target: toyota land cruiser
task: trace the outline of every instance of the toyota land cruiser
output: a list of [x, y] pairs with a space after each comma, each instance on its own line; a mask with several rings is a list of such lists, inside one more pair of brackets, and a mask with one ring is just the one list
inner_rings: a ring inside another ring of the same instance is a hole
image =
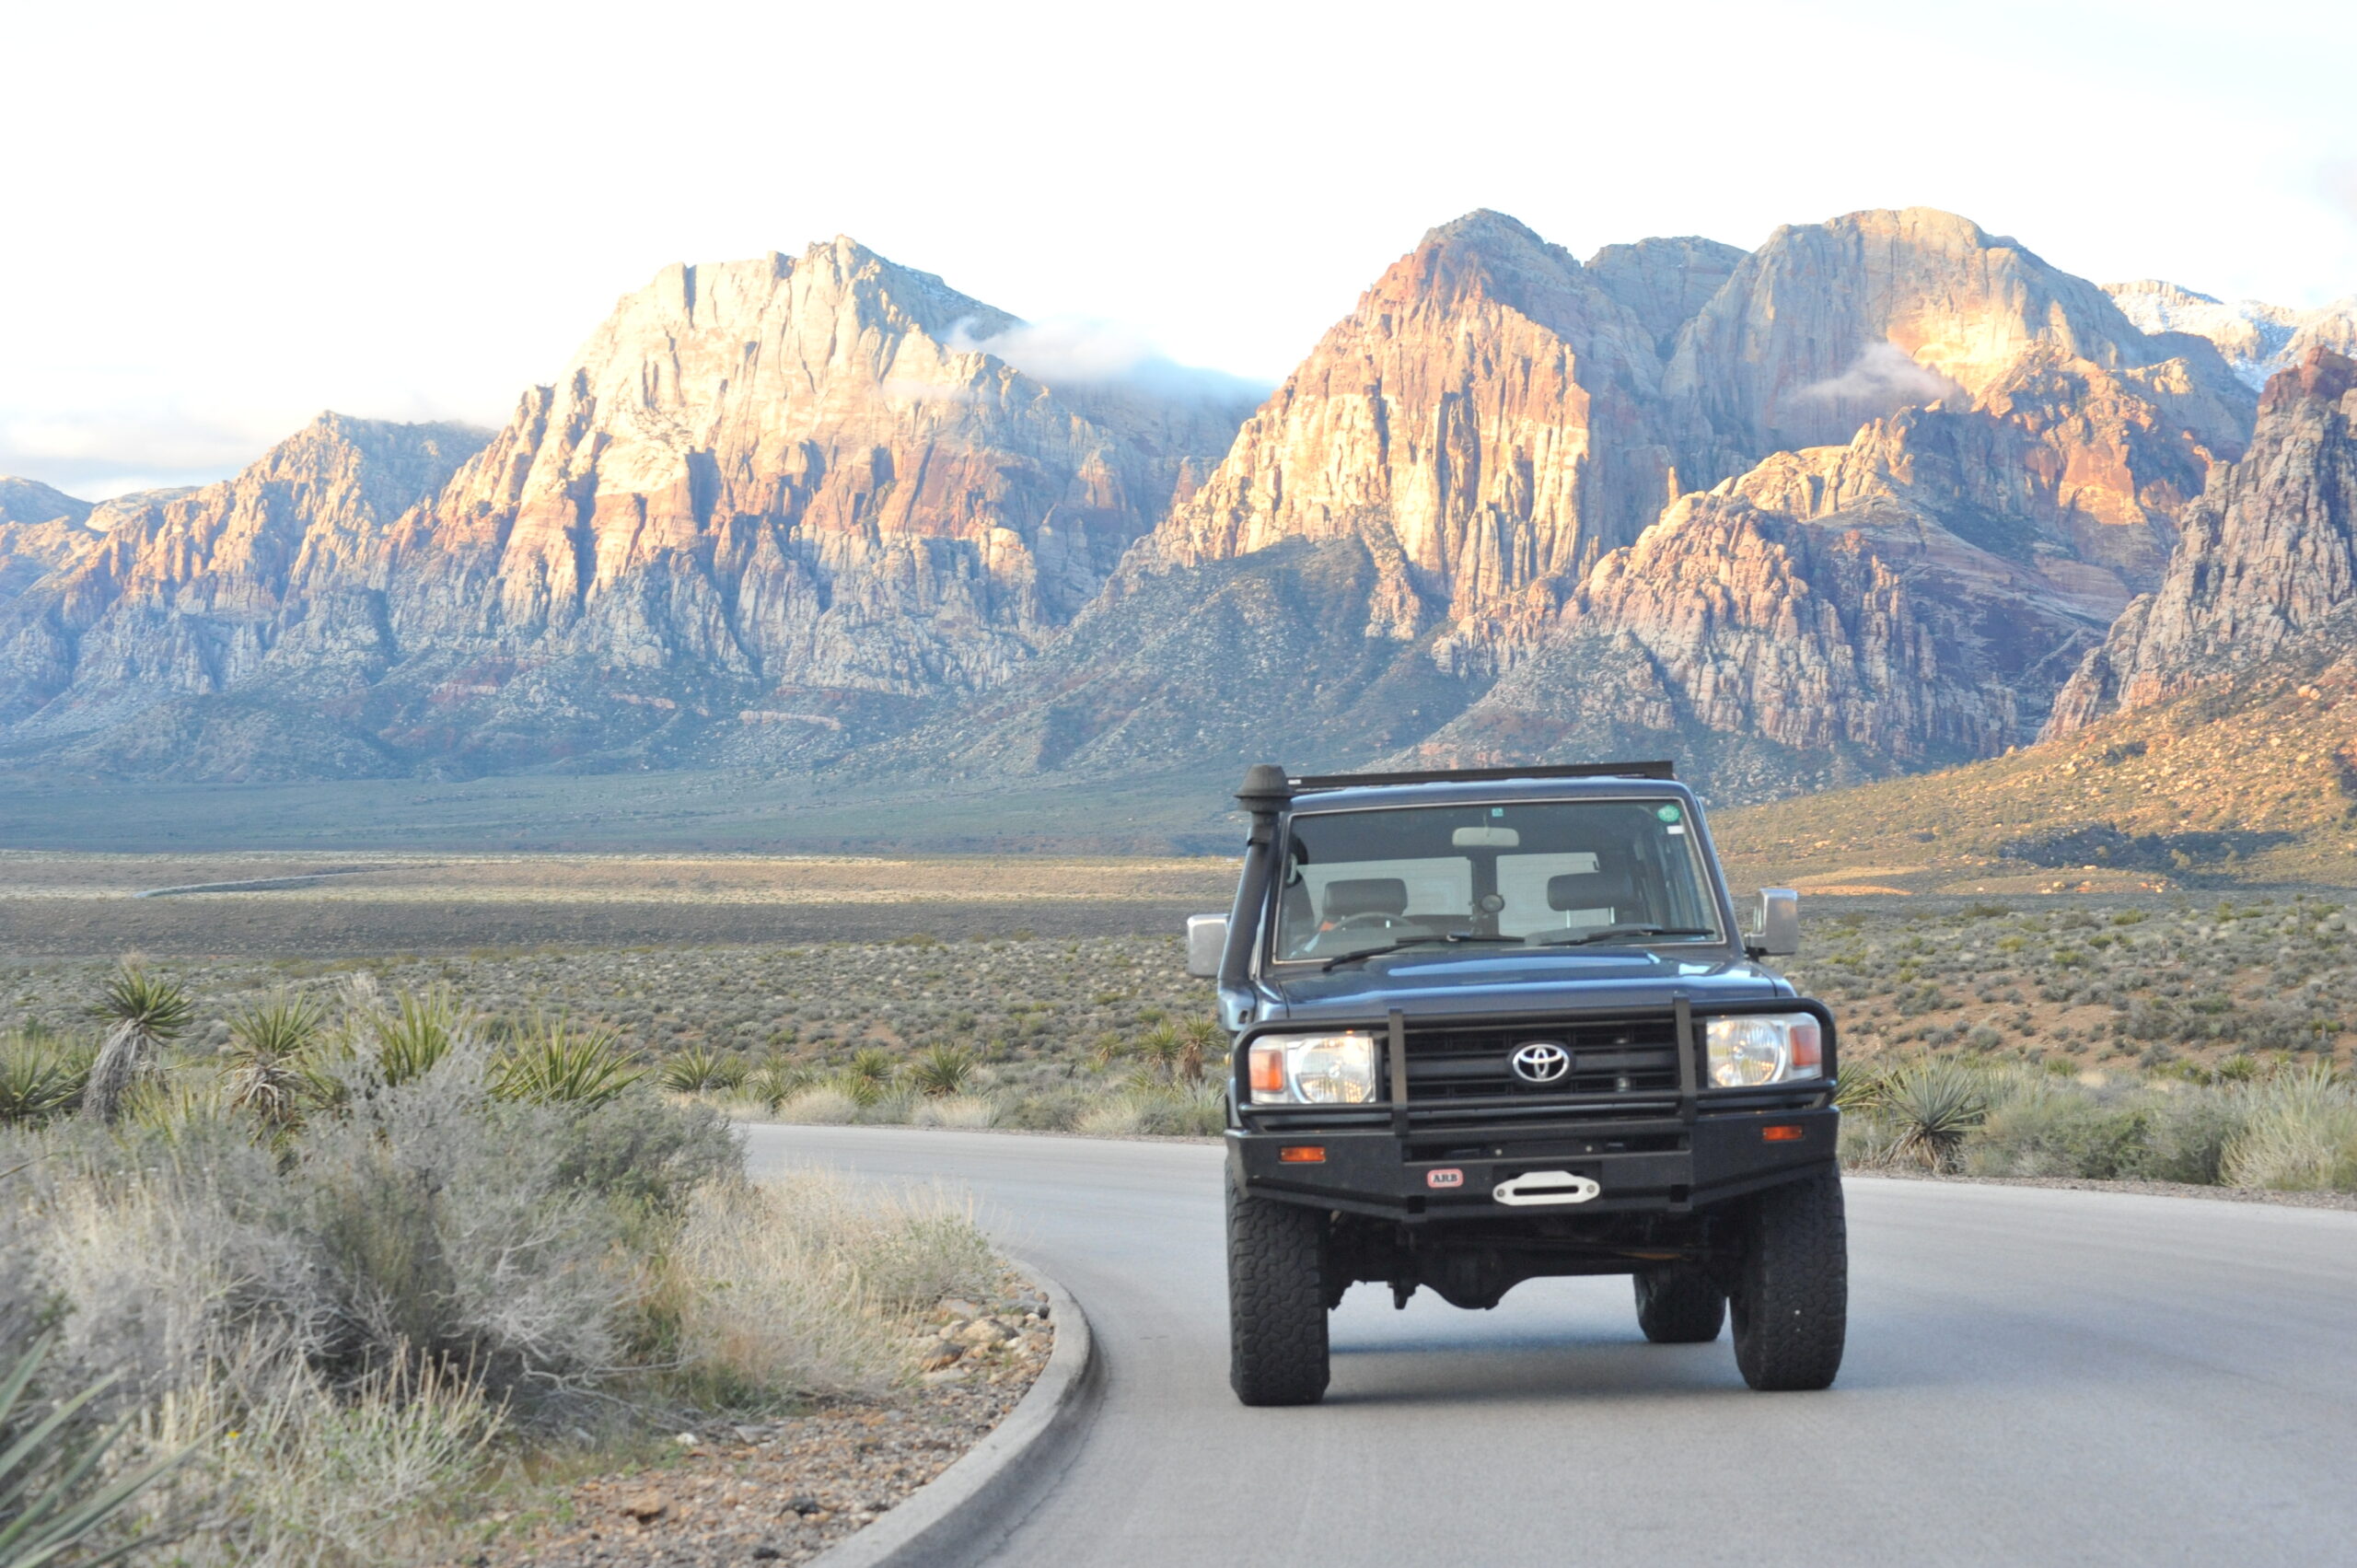
[[1233, 1388], [1248, 1406], [1315, 1403], [1329, 1384], [1328, 1315], [1353, 1282], [1387, 1284], [1400, 1307], [1422, 1286], [1458, 1307], [1490, 1308], [1520, 1281], [1552, 1275], [1631, 1274], [1641, 1331], [1653, 1342], [1709, 1342], [1731, 1315], [1737, 1368], [1754, 1389], [1822, 1389], [1837, 1375], [1846, 1328], [1846, 1240], [1837, 1156], [1833, 1016], [1755, 959], [1797, 950], [1797, 899], [1787, 889], [1764, 890], [1749, 929], [1740, 929], [1697, 801], [1666, 762], [1292, 778], [1272, 764], [1251, 767], [1237, 797], [1252, 821], [1233, 912], [1189, 922], [1189, 969], [1216, 979], [1223, 1017], [1232, 1033], [1226, 1169]]

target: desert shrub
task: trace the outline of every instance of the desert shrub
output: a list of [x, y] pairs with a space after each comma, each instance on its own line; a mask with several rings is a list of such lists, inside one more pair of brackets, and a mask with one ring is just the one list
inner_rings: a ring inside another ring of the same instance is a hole
[[1225, 1127], [1225, 1100], [1224, 1086], [1181, 1085], [1170, 1091], [1146, 1097], [1141, 1108], [1140, 1131], [1165, 1135], [1218, 1135]]
[[857, 1117], [860, 1108], [858, 1100], [836, 1084], [829, 1083], [807, 1088], [786, 1099], [776, 1108], [775, 1113], [780, 1121], [790, 1123], [826, 1125], [848, 1124]]
[[1144, 1132], [1147, 1096], [1136, 1091], [1127, 1091], [1102, 1098], [1082, 1109], [1073, 1121], [1073, 1130], [1086, 1135], [1099, 1137], [1122, 1137], [1134, 1135]]
[[997, 1125], [1001, 1116], [1000, 1107], [993, 1098], [981, 1095], [958, 1095], [925, 1099], [914, 1107], [910, 1119], [912, 1125], [951, 1128], [986, 1128]]
[[983, 1292], [995, 1273], [994, 1257], [966, 1206], [938, 1189], [906, 1189], [890, 1197], [820, 1173], [796, 1172], [772, 1181], [714, 1184], [701, 1191], [673, 1253], [674, 1262], [696, 1281], [681, 1311], [680, 1340], [699, 1362], [747, 1388], [830, 1393], [877, 1392], [913, 1372], [907, 1346], [910, 1315], [955, 1292]]
[[2147, 1109], [2142, 1144], [2123, 1174], [2192, 1184], [2216, 1184], [2222, 1180], [2225, 1151], [2244, 1127], [2247, 1113], [2246, 1097], [2226, 1089], [2190, 1088], [2154, 1098]]
[[864, 1123], [888, 1125], [904, 1125], [910, 1122], [923, 1097], [906, 1086], [885, 1085], [873, 1087], [866, 1101], [861, 1105], [856, 1120]]
[[1015, 1097], [1004, 1112], [1001, 1124], [1023, 1131], [1073, 1131], [1080, 1118], [1097, 1101], [1096, 1096], [1074, 1087], [1064, 1086], [1029, 1092]]
[[1865, 1110], [1845, 1110], [1840, 1122], [1840, 1157], [1845, 1165], [1863, 1169], [1883, 1168], [1898, 1163], [1898, 1131], [1889, 1121]]
[[2242, 1092], [2247, 1096], [2246, 1121], [2223, 1152], [2222, 1175], [2233, 1185], [2286, 1190], [2357, 1190], [2357, 1086], [2336, 1079], [2328, 1066], [2320, 1063], [2284, 1073]]
[[2128, 1173], [2139, 1164], [2148, 1119], [2141, 1107], [2107, 1098], [2076, 1084], [2049, 1081], [2023, 1086], [1994, 1102], [1972, 1136], [1965, 1165], [1976, 1175], [2111, 1179]]

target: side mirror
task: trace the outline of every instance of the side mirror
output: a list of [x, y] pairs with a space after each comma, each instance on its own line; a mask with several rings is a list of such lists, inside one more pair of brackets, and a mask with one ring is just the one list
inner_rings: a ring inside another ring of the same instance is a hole
[[1196, 915], [1189, 917], [1187, 923], [1187, 973], [1191, 977], [1214, 978], [1218, 975], [1226, 943], [1228, 918], [1224, 915]]
[[1759, 891], [1752, 929], [1746, 934], [1745, 948], [1751, 957], [1794, 955], [1799, 951], [1800, 936], [1797, 892], [1789, 889], [1763, 889]]

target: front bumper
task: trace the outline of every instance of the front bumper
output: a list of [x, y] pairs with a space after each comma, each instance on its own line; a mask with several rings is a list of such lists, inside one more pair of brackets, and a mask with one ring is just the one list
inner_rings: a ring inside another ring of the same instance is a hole
[[[1269, 1199], [1413, 1223], [1559, 1214], [1644, 1212], [1678, 1214], [1810, 1173], [1836, 1160], [1839, 1110], [1821, 1104], [1804, 1108], [1704, 1109], [1690, 1121], [1668, 1115], [1655, 1121], [1571, 1119], [1450, 1129], [1442, 1142], [1430, 1133], [1371, 1127], [1227, 1132], [1229, 1178], [1238, 1190]], [[1510, 1206], [1493, 1195], [1499, 1186], [1528, 1173], [1560, 1171], [1595, 1182], [1596, 1195], [1575, 1204]], [[1318, 1160], [1285, 1159], [1284, 1150], [1321, 1150]]]

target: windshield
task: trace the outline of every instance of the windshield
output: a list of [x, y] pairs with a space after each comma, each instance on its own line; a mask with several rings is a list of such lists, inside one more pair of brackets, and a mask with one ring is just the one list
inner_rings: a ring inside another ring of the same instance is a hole
[[1404, 945], [1476, 942], [1538, 948], [1565, 945], [1705, 945], [1724, 941], [1713, 881], [1703, 871], [1696, 831], [1681, 801], [1657, 798], [1544, 802], [1295, 814], [1279, 893], [1274, 954], [1278, 962], [1326, 961]]

